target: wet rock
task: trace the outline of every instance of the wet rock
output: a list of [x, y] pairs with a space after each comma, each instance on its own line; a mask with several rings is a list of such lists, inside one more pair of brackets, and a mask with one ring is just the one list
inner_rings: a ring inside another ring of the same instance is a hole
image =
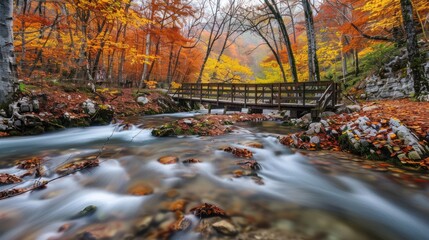
[[71, 217], [72, 220], [81, 218], [93, 215], [97, 210], [97, 207], [93, 205], [89, 205], [91, 206], [88, 206], [81, 211], [75, 215]]
[[168, 207], [168, 210], [174, 212], [178, 211], [180, 212], [184, 212], [185, 209], [188, 202], [187, 201], [183, 199], [180, 199], [170, 203]]
[[143, 196], [153, 194], [154, 190], [151, 186], [145, 183], [139, 183], [132, 186], [128, 189], [128, 193], [132, 195], [141, 196]]
[[135, 229], [135, 230], [139, 235], [147, 230], [148, 230], [154, 219], [154, 217], [152, 216], [146, 216], [136, 221], [134, 225]]
[[202, 161], [198, 159], [192, 158], [182, 161], [183, 164], [188, 165], [192, 164], [201, 163]]
[[232, 153], [234, 155], [237, 157], [241, 158], [245, 158], [249, 159], [253, 157], [253, 153], [247, 149], [243, 148], [244, 149], [239, 148], [227, 147], [223, 149], [223, 151]]
[[172, 156], [164, 156], [160, 158], [159, 157], [158, 162], [160, 162], [162, 164], [166, 165], [170, 164], [174, 164], [178, 163], [179, 159], [178, 157]]
[[247, 240], [251, 239], [258, 240], [277, 240], [281, 239], [284, 240], [301, 240], [308, 239], [308, 237], [305, 237], [297, 235], [293, 235], [290, 233], [273, 229], [268, 229], [270, 230], [257, 230], [250, 232], [242, 233], [237, 236], [236, 237], [237, 240]]
[[123, 234], [124, 229], [125, 227], [123, 223], [119, 221], [112, 221], [114, 222], [102, 223], [98, 223], [90, 225], [84, 228], [78, 232], [74, 239], [85, 240], [111, 239], [120, 239]]
[[203, 203], [203, 204], [198, 206], [191, 209], [190, 210], [191, 213], [200, 218], [220, 217], [227, 217], [227, 216], [226, 212], [222, 209], [212, 204], [207, 203]]
[[264, 148], [263, 144], [262, 144], [258, 142], [250, 142], [243, 144], [248, 147], [262, 149]]
[[229, 222], [225, 220], [221, 220], [221, 221], [213, 223], [212, 226], [216, 231], [224, 235], [230, 236], [234, 236], [238, 234], [238, 231], [234, 225]]
[[149, 99], [147, 97], [143, 96], [139, 96], [137, 99], [137, 102], [144, 105], [148, 103], [149, 103]]
[[238, 165], [242, 168], [244, 169], [251, 170], [261, 170], [262, 167], [261, 166], [257, 161], [253, 160], [245, 160], [247, 161], [242, 161], [236, 164]]
[[174, 223], [169, 227], [174, 231], [186, 231], [190, 229], [192, 225], [192, 221], [190, 219], [183, 217], [181, 217]]

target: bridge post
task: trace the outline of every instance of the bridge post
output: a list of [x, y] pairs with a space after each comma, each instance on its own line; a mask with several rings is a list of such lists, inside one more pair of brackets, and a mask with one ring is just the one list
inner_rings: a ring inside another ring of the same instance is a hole
[[278, 103], [278, 110], [281, 111], [281, 90], [282, 86], [281, 88], [282, 84], [280, 82], [278, 85], [278, 95], [277, 99]]
[[217, 105], [219, 105], [219, 102], [220, 92], [219, 89], [220, 91], [219, 86], [219, 82], [217, 85]]
[[262, 114], [263, 113], [263, 109], [261, 109], [249, 108], [248, 110], [248, 114]]
[[212, 106], [209, 102], [208, 107], [208, 114], [211, 114], [212, 108]]
[[306, 83], [304, 82], [302, 86], [303, 88], [303, 106], [307, 105], [306, 104], [305, 100], [306, 102], [306, 96], [305, 98], [306, 92]]
[[247, 108], [247, 84], [245, 84], [244, 87], [244, 108]]
[[274, 84], [271, 84], [271, 93], [270, 104], [274, 104]]
[[200, 105], [202, 103], [202, 99], [203, 93], [202, 92], [203, 90], [202, 83], [200, 83]]
[[257, 103], [258, 99], [258, 87], [259, 86], [255, 85], [255, 105], [259, 104]]
[[230, 95], [231, 99], [231, 103], [233, 103], [234, 99], [235, 86], [232, 84], [231, 87], [231, 97]]

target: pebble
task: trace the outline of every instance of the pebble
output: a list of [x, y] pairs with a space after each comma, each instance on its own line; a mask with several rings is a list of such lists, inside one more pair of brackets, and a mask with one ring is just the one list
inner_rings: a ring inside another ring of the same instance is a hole
[[164, 156], [160, 158], [159, 157], [158, 162], [165, 165], [170, 164], [174, 164], [178, 162], [179, 160], [180, 159], [174, 156]]
[[234, 236], [238, 234], [238, 232], [235, 226], [229, 222], [225, 220], [222, 220], [213, 224], [212, 225], [213, 228], [218, 232], [222, 234], [230, 236]]

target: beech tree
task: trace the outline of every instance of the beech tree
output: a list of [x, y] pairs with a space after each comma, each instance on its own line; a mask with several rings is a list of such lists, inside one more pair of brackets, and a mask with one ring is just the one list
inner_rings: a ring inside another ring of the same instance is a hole
[[0, 3], [0, 105], [7, 103], [10, 99], [13, 93], [13, 85], [16, 73], [15, 68], [15, 61], [14, 56], [12, 24], [13, 24], [13, 0], [2, 0]]

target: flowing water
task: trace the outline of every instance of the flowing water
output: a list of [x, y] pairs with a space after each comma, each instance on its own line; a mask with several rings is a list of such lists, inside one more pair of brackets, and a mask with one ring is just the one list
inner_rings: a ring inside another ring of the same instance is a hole
[[[19, 174], [23, 171], [13, 166], [16, 160], [37, 156], [44, 158], [46, 174], [40, 181], [56, 178], [55, 169], [66, 162], [96, 154], [103, 148], [100, 166], [65, 177], [49, 183], [47, 188], [0, 201], [0, 239], [76, 239], [77, 235], [84, 239], [94, 239], [81, 232], [92, 231], [111, 238], [146, 239], [155, 236], [174, 222], [175, 214], [168, 211], [168, 204], [181, 199], [188, 203], [186, 211], [204, 202], [215, 204], [227, 212], [241, 233], [237, 238], [246, 239], [429, 239], [429, 198], [427, 187], [409, 188], [386, 177], [384, 173], [372, 172], [347, 163], [331, 154], [319, 156], [333, 168], [312, 164], [309, 158], [293, 152], [280, 144], [273, 135], [294, 130], [280, 127], [278, 123], [252, 124], [241, 124], [232, 134], [216, 137], [184, 137], [158, 138], [152, 137], [150, 128], [178, 117], [188, 117], [181, 114], [139, 118], [132, 121], [143, 126], [124, 130], [115, 125], [96, 127], [71, 129], [39, 136], [0, 139], [0, 173]], [[263, 143], [264, 149], [250, 148], [262, 169], [252, 176], [235, 178], [233, 172], [241, 168], [236, 163], [241, 160], [220, 149], [225, 146], [241, 147], [248, 142]], [[203, 163], [162, 165], [156, 159], [166, 155], [178, 156], [180, 160], [192, 158], [200, 159]], [[196, 239], [213, 237], [208, 233], [200, 235], [195, 230], [173, 235], [173, 239]], [[138, 197], [128, 192], [137, 186], [153, 187], [153, 194]], [[82, 217], [75, 216], [88, 206], [95, 206], [95, 213]], [[199, 220], [189, 214], [185, 217], [191, 220], [191, 227], [197, 228]], [[33, 179], [27, 179], [24, 183], [12, 187], [21, 187], [33, 184]], [[149, 217], [150, 225], [142, 227], [140, 223]], [[0, 190], [12, 188], [8, 185], [2, 185]], [[257, 235], [267, 231], [266, 238]]]

